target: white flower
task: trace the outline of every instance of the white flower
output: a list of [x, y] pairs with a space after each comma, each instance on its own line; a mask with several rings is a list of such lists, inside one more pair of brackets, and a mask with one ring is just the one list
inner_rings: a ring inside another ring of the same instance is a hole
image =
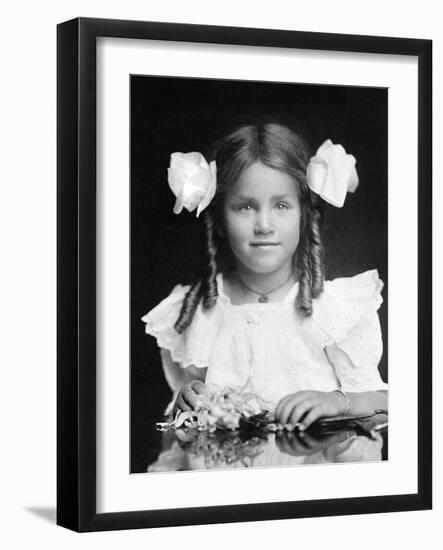
[[346, 153], [345, 149], [339, 144], [334, 145], [331, 140], [327, 139], [318, 149], [316, 155], [312, 157], [307, 168], [307, 183], [309, 188], [320, 196], [327, 202], [337, 207], [343, 207], [347, 192], [354, 192], [358, 185], [359, 181], [355, 166], [356, 160], [354, 156]]
[[259, 396], [250, 392], [245, 393], [243, 390], [244, 386], [235, 388], [231, 387], [221, 388], [214, 384], [208, 383], [205, 388], [205, 392], [198, 396], [193, 410], [183, 411], [178, 410], [171, 422], [158, 422], [156, 426], [158, 430], [164, 431], [171, 428], [180, 429], [192, 429], [214, 431], [218, 429], [226, 429], [234, 431], [238, 429], [242, 420], [251, 418], [255, 415], [268, 411], [271, 405], [262, 400]]
[[203, 155], [197, 152], [185, 153], [176, 152], [171, 154], [170, 165], [168, 169], [168, 182], [171, 189], [176, 197], [176, 201], [173, 210], [175, 214], [180, 213], [184, 206], [190, 213], [197, 208], [197, 217], [209, 204], [214, 196], [216, 188], [216, 164], [214, 160], [208, 165]]

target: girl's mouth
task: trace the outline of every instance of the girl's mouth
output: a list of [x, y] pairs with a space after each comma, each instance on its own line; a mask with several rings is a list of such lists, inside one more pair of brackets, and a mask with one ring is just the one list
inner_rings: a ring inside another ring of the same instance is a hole
[[253, 247], [260, 250], [269, 250], [279, 245], [279, 243], [271, 242], [254, 242], [250, 244]]

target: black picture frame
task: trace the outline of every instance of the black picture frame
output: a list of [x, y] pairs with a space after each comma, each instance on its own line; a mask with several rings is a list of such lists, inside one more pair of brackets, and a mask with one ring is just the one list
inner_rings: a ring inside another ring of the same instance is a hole
[[[348, 35], [261, 29], [83, 18], [78, 18], [59, 24], [57, 31], [57, 112], [57, 181], [58, 189], [57, 212], [57, 316], [57, 524], [78, 532], [295, 518], [430, 509], [432, 505], [432, 202], [432, 44], [430, 40]], [[96, 391], [97, 387], [96, 370], [96, 256], [96, 41], [98, 37], [126, 38], [216, 44], [259, 46], [312, 50], [416, 56], [418, 63], [418, 262], [418, 488], [415, 494], [251, 504], [158, 510], [122, 511], [114, 513], [96, 513]]]

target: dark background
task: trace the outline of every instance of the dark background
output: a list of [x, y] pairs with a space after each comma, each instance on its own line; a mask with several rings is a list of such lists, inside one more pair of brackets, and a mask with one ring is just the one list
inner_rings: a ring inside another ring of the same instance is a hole
[[384, 352], [380, 367], [383, 380], [387, 378], [387, 89], [316, 85], [140, 76], [131, 76], [131, 86], [131, 369], [131, 472], [146, 472], [147, 465], [156, 460], [161, 433], [154, 428], [170, 398], [170, 391], [164, 379], [158, 349], [154, 338], [145, 334], [141, 317], [167, 296], [177, 283], [188, 283], [199, 261], [199, 233], [195, 212], [176, 216], [171, 212], [175, 199], [167, 183], [167, 169], [171, 152], [205, 151], [234, 117], [252, 113], [284, 113], [297, 120], [301, 133], [311, 145], [313, 153], [328, 138], [341, 145], [356, 157], [360, 184], [355, 194], [349, 194], [342, 210], [331, 206], [326, 209], [323, 227], [323, 239], [326, 250], [326, 279], [353, 275], [369, 269], [377, 268], [385, 285], [383, 293], [384, 303], [379, 311], [384, 341]]

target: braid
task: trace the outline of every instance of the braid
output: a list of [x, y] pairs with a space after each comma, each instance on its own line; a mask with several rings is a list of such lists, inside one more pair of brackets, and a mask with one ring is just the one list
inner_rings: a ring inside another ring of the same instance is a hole
[[217, 250], [215, 239], [214, 221], [209, 211], [205, 211], [202, 215], [204, 232], [203, 235], [203, 259], [201, 273], [186, 294], [184, 298], [179, 316], [174, 326], [175, 330], [181, 334], [191, 323], [198, 305], [202, 299], [204, 309], [209, 309], [215, 305], [218, 294], [216, 278], [218, 267], [216, 258]]
[[192, 321], [195, 311], [200, 301], [201, 297], [201, 280], [196, 280], [186, 294], [183, 300], [179, 316], [174, 326], [175, 330], [180, 334], [189, 326]]
[[216, 258], [217, 252], [217, 247], [215, 237], [214, 221], [211, 215], [208, 211], [205, 211], [202, 216], [203, 217], [204, 231], [204, 251], [202, 281], [203, 307], [206, 309], [212, 308], [216, 302], [218, 294], [216, 278], [218, 267]]
[[299, 289], [296, 301], [296, 308], [305, 316], [310, 316], [312, 313], [312, 300], [320, 296], [323, 291], [324, 285], [324, 253], [320, 228], [322, 220], [322, 216], [319, 208], [315, 207], [311, 211], [300, 253], [298, 256], [298, 266], [300, 271], [299, 284]]
[[298, 263], [298, 267], [300, 271], [299, 282], [299, 288], [296, 300], [296, 307], [304, 316], [308, 316], [312, 314], [312, 297], [311, 282], [312, 278], [311, 271], [311, 264], [309, 252], [309, 247], [307, 243], [308, 237], [306, 236], [300, 253], [297, 257]]
[[322, 216], [319, 210], [315, 208], [312, 213], [310, 228], [311, 246], [310, 250], [311, 264], [311, 275], [312, 279], [311, 283], [312, 289], [312, 298], [318, 298], [323, 291], [324, 285], [324, 250], [321, 238], [321, 232], [320, 228], [322, 220]]

